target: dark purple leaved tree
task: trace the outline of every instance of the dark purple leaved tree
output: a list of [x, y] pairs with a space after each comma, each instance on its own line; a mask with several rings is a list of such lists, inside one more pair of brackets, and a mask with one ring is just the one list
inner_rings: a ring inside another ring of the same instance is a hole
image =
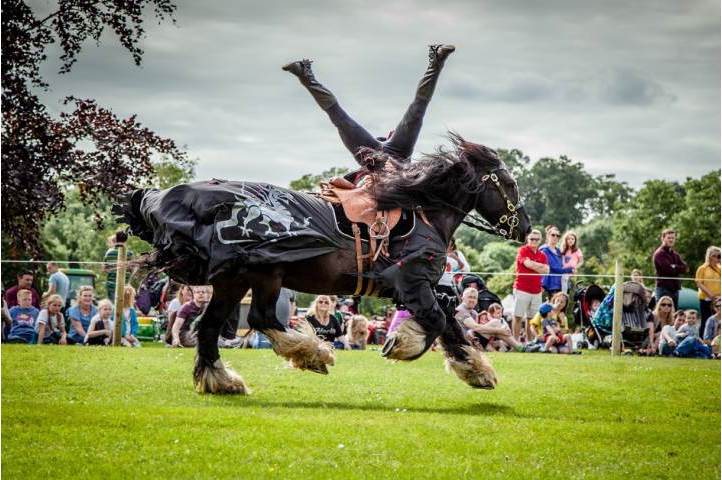
[[84, 42], [90, 39], [99, 42], [102, 34], [109, 30], [116, 34], [121, 45], [130, 52], [136, 66], [141, 63], [143, 52], [139, 44], [145, 34], [143, 23], [150, 9], [158, 22], [174, 20], [175, 5], [167, 0], [60, 0], [55, 11], [40, 19], [25, 2], [20, 0], [2, 0], [2, 229], [3, 243], [11, 248], [10, 256], [41, 254], [40, 231], [46, 218], [63, 207], [65, 187], [76, 184], [85, 202], [92, 204], [102, 198], [112, 198], [148, 181], [153, 172], [151, 160], [154, 154], [163, 154], [184, 165], [188, 160], [185, 152], [169, 139], [162, 138], [140, 124], [134, 115], [123, 120], [91, 99], [65, 98], [66, 111], [53, 118], [35, 93], [50, 87], [40, 75], [40, 66], [46, 58], [45, 48], [54, 42], [62, 48], [60, 73], [68, 73], [75, 62]]

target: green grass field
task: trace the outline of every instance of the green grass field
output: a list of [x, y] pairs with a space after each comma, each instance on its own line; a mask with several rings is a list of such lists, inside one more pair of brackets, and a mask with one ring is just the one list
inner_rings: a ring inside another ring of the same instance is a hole
[[412, 364], [392, 364], [380, 358], [377, 351], [339, 352], [337, 364], [328, 377], [289, 369], [269, 351], [227, 350], [222, 355], [241, 373], [254, 391], [250, 397], [198, 395], [192, 389], [191, 374], [194, 352], [146, 346], [140, 349], [30, 347], [9, 345], [2, 348], [2, 472], [4, 478], [339, 478], [504, 478], [552, 478], [707, 479], [720, 478], [720, 363], [716, 361], [626, 357], [612, 359], [607, 352], [588, 352], [581, 356], [506, 353], [490, 355], [501, 381], [496, 391], [474, 391], [443, 370], [441, 354], [432, 352]]

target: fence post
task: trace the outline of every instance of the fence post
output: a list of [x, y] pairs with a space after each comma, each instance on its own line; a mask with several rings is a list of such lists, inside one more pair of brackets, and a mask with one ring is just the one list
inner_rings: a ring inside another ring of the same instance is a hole
[[123, 301], [125, 285], [126, 261], [126, 249], [125, 244], [120, 243], [117, 245], [118, 251], [116, 269], [115, 300], [114, 318], [115, 318], [113, 337], [112, 342], [113, 346], [119, 346], [121, 342], [122, 322], [122, 313], [124, 308]]
[[613, 356], [617, 356], [621, 354], [622, 348], [622, 337], [621, 333], [622, 325], [623, 289], [622, 262], [618, 259], [615, 260], [615, 291], [613, 309], [613, 315], [612, 346], [611, 351]]

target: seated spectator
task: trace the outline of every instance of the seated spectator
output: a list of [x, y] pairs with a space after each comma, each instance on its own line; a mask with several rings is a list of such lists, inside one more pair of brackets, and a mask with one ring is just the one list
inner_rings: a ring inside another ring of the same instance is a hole
[[408, 310], [400, 309], [396, 309], [392, 320], [389, 326], [387, 334], [389, 335], [397, 330], [402, 323], [412, 316]]
[[105, 346], [110, 344], [112, 340], [114, 322], [112, 317], [113, 311], [113, 307], [112, 302], [108, 299], [103, 299], [98, 304], [97, 312], [91, 319], [84, 341], [85, 345], [98, 345]]
[[67, 315], [71, 324], [70, 331], [67, 336], [67, 342], [70, 344], [84, 344], [86, 335], [92, 318], [96, 315], [97, 310], [93, 303], [94, 297], [94, 291], [92, 286], [84, 285], [79, 288], [76, 295], [77, 304], [69, 309], [68, 308]]
[[21, 289], [16, 292], [17, 305], [9, 309], [9, 313], [11, 320], [11, 328], [7, 340], [10, 343], [33, 343], [35, 335], [35, 323], [40, 311], [32, 305], [33, 297], [31, 290]]
[[131, 286], [127, 284], [124, 288], [122, 320], [121, 333], [121, 345], [132, 347], [141, 347], [140, 341], [136, 337], [139, 326], [137, 312], [134, 306], [134, 301], [136, 297], [136, 290]]
[[659, 345], [658, 349], [659, 355], [666, 356], [672, 355], [677, 346], [678, 340], [677, 331], [685, 322], [685, 313], [679, 310], [675, 316], [672, 324], [664, 325], [661, 330], [658, 343]]
[[175, 316], [182, 306], [186, 303], [192, 301], [193, 297], [193, 292], [191, 286], [184, 284], [179, 288], [175, 297], [169, 303], [167, 307], [166, 312], [168, 316], [170, 322], [171, 316]]
[[31, 305], [38, 309], [40, 308], [40, 294], [32, 287], [34, 275], [31, 271], [24, 271], [17, 275], [17, 284], [6, 291], [5, 296], [5, 300], [9, 309], [20, 304], [19, 303], [17, 297], [17, 292], [22, 289], [29, 290], [32, 295]]
[[676, 315], [672, 298], [668, 296], [662, 296], [655, 305], [654, 311], [649, 314], [647, 318], [648, 339], [646, 340], [647, 347], [641, 350], [640, 353], [645, 354], [651, 354], [658, 351], [658, 335], [655, 333], [660, 331], [665, 326], [673, 324]]
[[704, 343], [710, 345], [713, 339], [719, 335], [720, 329], [720, 300], [718, 297], [712, 305], [712, 310], [714, 314], [708, 318], [705, 325], [705, 329], [703, 333], [703, 339]]
[[[558, 292], [553, 295], [551, 300], [548, 304], [552, 306], [552, 310], [546, 315], [549, 317], [557, 321], [563, 334], [569, 333], [568, 321], [565, 313], [568, 303], [568, 295], [562, 292]], [[531, 340], [541, 340], [545, 335], [542, 325], [543, 319], [539, 309], [529, 322], [529, 328], [531, 335]]]
[[[484, 315], [477, 313], [475, 309], [478, 298], [478, 292], [476, 289], [469, 287], [462, 294], [462, 302], [456, 309], [455, 319], [460, 322], [463, 327], [468, 338], [477, 340], [482, 348], [489, 350], [490, 342], [497, 340], [517, 351], [522, 351], [525, 347], [514, 338], [508, 326], [501, 318], [501, 306], [497, 304], [493, 304], [489, 307], [489, 311], [494, 312], [492, 317], [488, 312], [482, 312]], [[491, 351], [495, 348], [492, 342]]]
[[343, 326], [340, 321], [332, 312], [331, 298], [326, 295], [319, 295], [311, 304], [305, 319], [308, 323], [315, 331], [317, 336], [332, 344], [337, 348], [349, 349], [348, 343], [343, 331]]
[[539, 311], [542, 321], [543, 340], [545, 345], [545, 351], [551, 353], [573, 353], [573, 348], [570, 334], [564, 334], [556, 318], [549, 314], [555, 309], [550, 303], [545, 303], [540, 306]]
[[61, 311], [64, 303], [62, 296], [58, 294], [51, 294], [47, 299], [47, 306], [40, 311], [36, 322], [37, 344], [54, 344], [67, 345], [67, 337], [64, 317]]
[[192, 323], [202, 314], [210, 299], [211, 292], [210, 287], [204, 286], [192, 286], [193, 296], [193, 300], [184, 304], [177, 313], [172, 324], [169, 322], [165, 339], [167, 345], [174, 347], [195, 347], [197, 344], [196, 332], [192, 331]]
[[367, 341], [369, 321], [364, 315], [353, 315], [349, 321], [347, 327], [347, 333], [348, 343], [352, 350], [365, 350]]
[[9, 333], [12, 324], [12, 320], [9, 314], [9, 310], [3, 294], [2, 300], [1, 298], [2, 303], [2, 307], [1, 311], [2, 317], [2, 341], [5, 342]]
[[[385, 310], [385, 315], [382, 321], [376, 323], [375, 328], [373, 328], [373, 343], [381, 345], [385, 343], [387, 337], [390, 332], [391, 326], [395, 319], [397, 318], [396, 313], [397, 312], [396, 307], [390, 306]], [[397, 328], [406, 318], [410, 317], [410, 312], [406, 314], [402, 314], [396, 327]]]
[[685, 323], [677, 331], [677, 338], [681, 340], [674, 352], [675, 356], [687, 358], [712, 358], [712, 350], [700, 340], [699, 333], [699, 324], [697, 310], [685, 310]]

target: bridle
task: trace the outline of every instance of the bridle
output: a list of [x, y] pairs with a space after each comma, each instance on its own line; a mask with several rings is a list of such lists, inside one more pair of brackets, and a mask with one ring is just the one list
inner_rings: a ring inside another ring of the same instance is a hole
[[509, 173], [507, 169], [503, 167], [499, 167], [490, 171], [481, 177], [481, 184], [476, 194], [474, 202], [474, 208], [478, 203], [479, 195], [484, 191], [490, 182], [494, 185], [505, 202], [508, 212], [500, 217], [496, 223], [492, 224], [482, 216], [469, 213], [467, 215], [472, 221], [462, 219], [462, 223], [473, 228], [497, 235], [507, 239], [512, 239], [514, 230], [519, 225], [519, 212], [523, 207], [521, 203], [521, 199], [515, 204], [509, 197], [500, 182], [497, 172], [503, 171]]

